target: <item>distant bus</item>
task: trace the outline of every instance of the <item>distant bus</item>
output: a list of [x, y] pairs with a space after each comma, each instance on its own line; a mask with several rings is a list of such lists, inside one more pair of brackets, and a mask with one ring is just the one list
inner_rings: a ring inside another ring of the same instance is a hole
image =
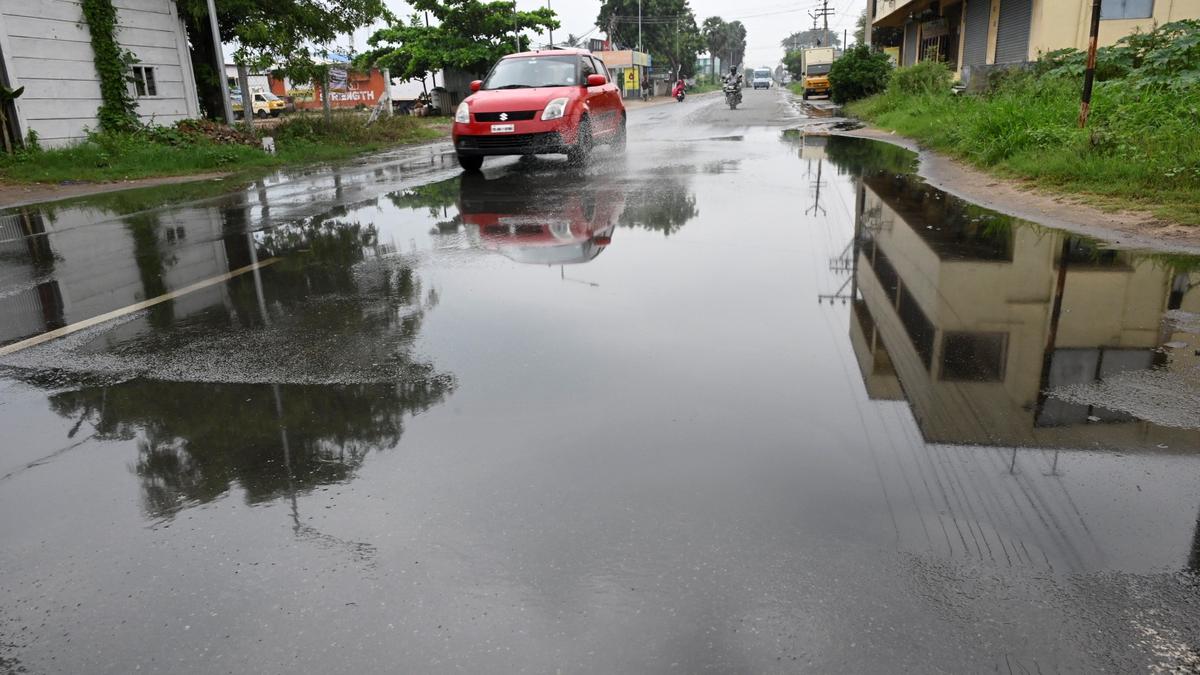
[[765, 68], [755, 69], [753, 73], [752, 83], [754, 89], [764, 88], [765, 89], [770, 89], [772, 82], [772, 73], [771, 69]]

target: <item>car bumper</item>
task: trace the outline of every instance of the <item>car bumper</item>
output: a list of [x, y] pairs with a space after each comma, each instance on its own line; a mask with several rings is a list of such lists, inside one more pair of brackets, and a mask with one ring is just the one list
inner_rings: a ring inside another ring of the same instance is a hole
[[513, 132], [492, 133], [492, 126], [499, 123], [485, 122], [455, 123], [453, 131], [453, 141], [457, 152], [462, 155], [471, 156], [566, 153], [576, 142], [578, 124], [571, 121], [558, 120], [552, 121], [531, 120], [513, 122]]

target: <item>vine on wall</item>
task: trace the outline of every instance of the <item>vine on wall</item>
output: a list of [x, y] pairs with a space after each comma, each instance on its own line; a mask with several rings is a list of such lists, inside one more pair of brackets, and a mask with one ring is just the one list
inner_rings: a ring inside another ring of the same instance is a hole
[[97, 114], [101, 129], [105, 131], [124, 131], [137, 127], [139, 122], [136, 113], [136, 100], [128, 86], [130, 67], [135, 60], [131, 53], [121, 49], [116, 39], [117, 21], [117, 12], [111, 0], [82, 0], [82, 9], [91, 37], [91, 43], [95, 57], [95, 67], [99, 76], [102, 101]]

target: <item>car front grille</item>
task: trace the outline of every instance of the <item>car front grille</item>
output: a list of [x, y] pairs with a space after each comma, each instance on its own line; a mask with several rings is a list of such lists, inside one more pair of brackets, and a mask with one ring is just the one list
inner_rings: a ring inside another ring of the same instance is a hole
[[458, 141], [458, 148], [464, 150], [497, 150], [530, 151], [544, 149], [548, 152], [561, 145], [561, 140], [558, 134], [554, 132], [547, 133], [479, 135], [461, 136]]
[[[525, 121], [532, 120], [538, 111], [516, 111], [514, 112], [495, 112], [475, 113], [474, 115], [476, 122], [496, 122]], [[502, 119], [501, 115], [506, 115]]]

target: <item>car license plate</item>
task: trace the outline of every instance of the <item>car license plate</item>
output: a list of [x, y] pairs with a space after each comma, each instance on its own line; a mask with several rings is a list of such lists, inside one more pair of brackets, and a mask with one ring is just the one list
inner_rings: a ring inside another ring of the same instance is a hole
[[491, 127], [491, 133], [512, 133], [515, 129], [515, 125], [511, 124], [493, 124]]

